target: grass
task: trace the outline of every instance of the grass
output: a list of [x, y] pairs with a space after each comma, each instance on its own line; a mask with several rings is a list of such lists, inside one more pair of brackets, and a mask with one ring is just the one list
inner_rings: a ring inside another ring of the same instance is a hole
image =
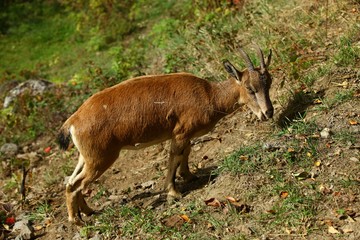
[[49, 203], [45, 202], [40, 204], [39, 204], [37, 208], [33, 211], [30, 213], [29, 218], [30, 221], [36, 221], [40, 222], [46, 219], [46, 218], [53, 217], [52, 215], [53, 209], [52, 211], [51, 206]]
[[[358, 37], [360, 33], [356, 19], [351, 12], [356, 6], [354, 2], [342, 1], [330, 2], [326, 5], [311, 1], [300, 2], [280, 0], [270, 1], [248, 1], [240, 10], [225, 4], [214, 6], [211, 1], [170, 1], [146, 3], [140, 0], [127, 9], [121, 19], [109, 14], [108, 29], [101, 18], [88, 19], [83, 25], [79, 25], [79, 19], [84, 20], [86, 16], [104, 11], [101, 4], [83, 11], [79, 9], [72, 14], [68, 12], [57, 12], [49, 17], [23, 22], [0, 37], [0, 83], [13, 79], [45, 78], [57, 83], [57, 88], [40, 98], [25, 95], [19, 98], [12, 108], [0, 110], [1, 135], [0, 144], [13, 141], [21, 146], [31, 146], [41, 135], [48, 134], [54, 137], [60, 125], [87, 97], [106, 87], [138, 75], [187, 71], [213, 81], [220, 81], [227, 77], [221, 63], [223, 59], [228, 59], [241, 69], [245, 66], [236, 48], [242, 46], [247, 50], [252, 60], [258, 65], [259, 61], [250, 44], [255, 41], [267, 52], [273, 48], [273, 59], [270, 69], [273, 74], [277, 111], [283, 113], [273, 132], [264, 143], [246, 143], [219, 163], [216, 172], [218, 176], [230, 175], [240, 180], [232, 185], [243, 184], [249, 188], [238, 193], [254, 208], [244, 215], [231, 210], [226, 214], [220, 209], [215, 209], [205, 205], [201, 199], [193, 199], [165, 209], [144, 209], [127, 204], [106, 206], [100, 215], [95, 216], [80, 231], [82, 238], [89, 238], [97, 234], [109, 239], [119, 236], [126, 238], [160, 239], [246, 239], [286, 233], [310, 236], [311, 232], [321, 233], [317, 220], [334, 208], [342, 215], [348, 206], [339, 199], [334, 200], [334, 194], [322, 193], [317, 190], [320, 184], [332, 183], [334, 190], [343, 194], [358, 193], [358, 182], [353, 171], [341, 179], [335, 174], [330, 180], [325, 174], [333, 174], [328, 168], [346, 158], [343, 152], [335, 162], [327, 157], [333, 150], [332, 145], [341, 147], [358, 143], [357, 136], [347, 129], [336, 132], [328, 140], [317, 137], [325, 124], [317, 119], [308, 120], [308, 108], [318, 98], [322, 103], [316, 106], [319, 114], [339, 109], [342, 104], [354, 100], [358, 88], [341, 89], [329, 98], [318, 93], [320, 83], [347, 68], [358, 68], [359, 54]], [[34, 221], [42, 221], [53, 214], [52, 202], [44, 202], [33, 209], [31, 217]], [[58, 172], [50, 167], [39, 176], [35, 176], [48, 186], [56, 188], [62, 179], [54, 176]], [[171, 216], [185, 214], [193, 221], [177, 227], [166, 226], [163, 221]], [[12, 194], [18, 186], [18, 176], [14, 173], [5, 181], [4, 192]], [[60, 176], [72, 174], [72, 160], [67, 156], [61, 158]], [[106, 186], [102, 185], [90, 201], [100, 205], [109, 195]], [[251, 226], [251, 235], [239, 230], [238, 226]], [[11, 170], [19, 169], [22, 165], [13, 160], [10, 165]], [[269, 139], [276, 144], [274, 150], [264, 147]], [[311, 180], [311, 172], [320, 169], [320, 176]], [[317, 160], [331, 164], [314, 166]], [[124, 27], [122, 21], [128, 21]]]

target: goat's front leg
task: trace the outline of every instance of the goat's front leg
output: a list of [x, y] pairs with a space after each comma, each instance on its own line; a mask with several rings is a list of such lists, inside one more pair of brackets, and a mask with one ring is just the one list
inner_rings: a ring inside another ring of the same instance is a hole
[[183, 152], [182, 157], [178, 171], [178, 173], [186, 182], [190, 182], [197, 179], [197, 176], [191, 173], [189, 169], [188, 162], [189, 155], [191, 150], [191, 148], [190, 141], [186, 146]]
[[[175, 185], [175, 183], [176, 173], [178, 168], [183, 161], [184, 157], [184, 154], [186, 154], [187, 146], [189, 146], [191, 142], [184, 140], [183, 140], [179, 137], [174, 137], [172, 140], [171, 144], [170, 157], [168, 164], [168, 171], [167, 176], [165, 182], [165, 188], [168, 192], [168, 200], [170, 201], [181, 198], [181, 194], [177, 189]], [[186, 168], [185, 171], [183, 172], [186, 172]]]

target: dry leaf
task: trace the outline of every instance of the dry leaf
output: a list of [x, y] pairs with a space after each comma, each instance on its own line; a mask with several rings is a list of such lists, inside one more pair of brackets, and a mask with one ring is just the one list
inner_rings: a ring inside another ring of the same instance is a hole
[[185, 221], [181, 216], [177, 215], [172, 215], [174, 216], [171, 216], [167, 218], [162, 221], [165, 226], [170, 227], [174, 227], [178, 229], [185, 223]]
[[352, 233], [354, 230], [353, 231], [352, 227], [348, 226], [346, 226], [342, 228], [342, 231], [345, 233]]
[[358, 125], [358, 122], [355, 120], [349, 120], [349, 124], [352, 125]]
[[337, 191], [333, 193], [333, 196], [339, 197], [341, 194], [341, 192]]
[[287, 198], [289, 194], [287, 191], [283, 191], [280, 193], [280, 197], [283, 199]]
[[291, 153], [295, 152], [295, 149], [293, 148], [288, 148], [288, 152]]
[[277, 212], [275, 210], [269, 209], [271, 210], [266, 210], [266, 212], [271, 214], [275, 214]]
[[314, 166], [319, 167], [321, 164], [321, 160], [318, 160], [314, 162]]
[[328, 226], [331, 227], [329, 226], [333, 226], [333, 221], [329, 219], [324, 219], [324, 223]]
[[312, 102], [315, 104], [322, 104], [322, 101], [320, 99], [316, 99]]
[[205, 203], [207, 206], [220, 207], [222, 206], [221, 202], [215, 198], [211, 198], [207, 200], [205, 200]]
[[298, 180], [304, 180], [311, 177], [312, 176], [308, 173], [304, 171], [305, 172], [298, 173], [294, 173], [293, 176]]
[[33, 227], [35, 231], [39, 231], [39, 230], [43, 229], [43, 226], [39, 225], [36, 225]]
[[234, 198], [230, 196], [228, 196], [225, 198], [231, 202], [236, 202], [238, 201]]
[[329, 233], [336, 234], [340, 233], [338, 230], [331, 226], [329, 226], [328, 231]]
[[239, 158], [240, 160], [245, 161], [249, 159], [249, 157], [247, 156], [241, 155]]
[[209, 221], [207, 224], [207, 229], [210, 230], [215, 230], [215, 228]]
[[47, 220], [46, 218], [44, 222], [46, 227], [50, 226], [52, 223], [51, 219], [49, 218], [47, 218]]
[[184, 214], [180, 216], [184, 221], [190, 223], [191, 221], [189, 217], [185, 214]]
[[332, 192], [332, 190], [325, 186], [321, 184], [319, 187], [319, 191], [324, 194], [331, 194]]

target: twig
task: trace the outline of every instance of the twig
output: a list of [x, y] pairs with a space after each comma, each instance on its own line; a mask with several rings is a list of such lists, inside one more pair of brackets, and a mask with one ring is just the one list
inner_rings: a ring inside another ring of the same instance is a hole
[[26, 168], [23, 163], [22, 168], [22, 180], [20, 188], [20, 192], [22, 196], [22, 201], [25, 202], [26, 194], [26, 185], [25, 187], [27, 172], [28, 174], [29, 168], [27, 171]]

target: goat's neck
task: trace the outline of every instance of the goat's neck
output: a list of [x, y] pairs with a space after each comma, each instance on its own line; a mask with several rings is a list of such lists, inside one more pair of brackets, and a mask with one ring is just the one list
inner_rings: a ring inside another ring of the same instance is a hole
[[239, 105], [238, 101], [240, 96], [239, 90], [240, 86], [238, 86], [238, 84], [235, 79], [231, 78], [227, 80], [222, 82], [217, 83], [213, 83], [213, 100], [214, 110], [219, 113], [227, 114], [231, 113], [236, 110], [239, 106]]

